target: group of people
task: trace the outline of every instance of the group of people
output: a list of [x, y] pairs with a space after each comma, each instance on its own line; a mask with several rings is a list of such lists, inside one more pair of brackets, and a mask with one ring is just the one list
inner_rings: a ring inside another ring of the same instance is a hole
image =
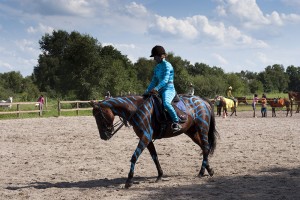
[[[262, 117], [267, 117], [267, 98], [265, 94], [262, 94], [262, 96], [260, 100], [261, 100], [261, 111]], [[253, 117], [256, 117], [256, 104], [258, 103], [259, 99], [257, 94], [254, 94], [253, 100], [252, 103], [253, 113]], [[232, 92], [232, 86], [229, 86], [228, 90], [227, 91], [227, 98], [229, 98], [233, 100], [236, 106], [236, 99], [233, 97]]]
[[[265, 94], [262, 94], [261, 101], [261, 111], [262, 117], [267, 117], [267, 98]], [[253, 113], [253, 117], [256, 117], [256, 104], [258, 103], [259, 99], [257, 94], [254, 94], [253, 100], [252, 103]]]

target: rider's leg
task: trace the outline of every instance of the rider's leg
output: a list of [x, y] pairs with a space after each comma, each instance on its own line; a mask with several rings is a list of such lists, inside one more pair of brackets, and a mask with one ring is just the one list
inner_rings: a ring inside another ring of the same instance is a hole
[[178, 118], [175, 110], [171, 104], [172, 101], [175, 95], [175, 90], [171, 90], [171, 89], [169, 90], [165, 90], [162, 94], [162, 98], [164, 107], [168, 112], [173, 121], [172, 128], [174, 131], [178, 131], [182, 128], [181, 127], [179, 123], [179, 119]]

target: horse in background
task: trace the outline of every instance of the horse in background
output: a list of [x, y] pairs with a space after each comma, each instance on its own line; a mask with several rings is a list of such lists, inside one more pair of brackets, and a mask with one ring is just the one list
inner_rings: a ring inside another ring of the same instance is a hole
[[230, 116], [232, 116], [234, 113], [236, 117], [237, 116], [236, 112], [236, 108], [238, 104], [238, 100], [236, 100], [236, 105], [232, 99], [229, 99], [222, 96], [216, 96], [215, 99], [215, 103], [217, 106], [217, 115], [220, 116], [221, 116], [221, 111], [223, 107], [223, 116], [224, 118], [228, 116], [228, 109], [231, 109], [231, 113], [232, 112]]
[[[137, 147], [131, 158], [131, 165], [125, 187], [128, 188], [133, 185], [133, 178], [135, 166], [138, 159], [146, 147], [149, 151], [151, 156], [156, 166], [158, 174], [156, 181], [161, 181], [163, 174], [158, 158], [154, 143], [156, 139], [168, 138], [177, 136], [184, 133], [189, 137], [201, 148], [203, 158], [201, 168], [198, 175], [200, 177], [204, 176], [205, 169], [211, 177], [215, 173], [209, 164], [208, 156], [213, 154], [216, 147], [216, 141], [218, 134], [216, 130], [216, 124], [214, 115], [213, 106], [207, 101], [197, 96], [179, 96], [180, 99], [186, 107], [187, 115], [187, 119], [182, 125], [182, 129], [176, 132], [173, 132], [171, 126], [172, 122], [167, 120], [164, 124], [157, 113], [158, 104], [153, 94], [148, 97], [136, 96], [115, 97], [99, 102], [95, 102], [91, 101], [90, 104], [93, 108], [93, 112], [101, 139], [108, 140], [125, 124], [118, 125], [114, 124], [115, 116], [120, 116], [121, 122], [125, 121], [130, 124], [139, 140]], [[118, 127], [114, 130], [117, 125]]]
[[271, 106], [272, 110], [272, 117], [276, 117], [276, 108], [281, 108], [285, 106], [287, 111], [286, 116], [287, 117], [290, 111], [290, 116], [292, 116], [291, 107], [290, 109], [291, 105], [290, 99], [289, 101], [287, 98], [267, 98], [267, 103]]
[[12, 104], [11, 104], [13, 101], [13, 97], [10, 97], [6, 100], [1, 100], [0, 103], [0, 107], [5, 108], [9, 108], [9, 110], [12, 106]]
[[293, 106], [294, 102], [295, 102], [297, 106], [296, 113], [299, 113], [300, 103], [300, 92], [289, 91], [288, 93], [289, 99], [291, 103], [291, 114], [293, 110]]
[[236, 98], [238, 103], [237, 102], [238, 106], [240, 103], [244, 103], [246, 105], [250, 104], [247, 102], [247, 100], [246, 96], [242, 97], [234, 97]]

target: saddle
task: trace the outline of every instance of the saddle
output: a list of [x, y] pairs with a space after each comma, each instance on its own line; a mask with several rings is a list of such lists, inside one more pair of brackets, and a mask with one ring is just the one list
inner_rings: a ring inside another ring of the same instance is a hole
[[[162, 100], [158, 95], [152, 95], [152, 96], [154, 103], [154, 110], [156, 117], [156, 118], [158, 121], [159, 122], [165, 122], [172, 121], [170, 116], [168, 112], [165, 110], [163, 105]], [[186, 122], [188, 117], [187, 116], [185, 103], [180, 99], [179, 95], [176, 94], [174, 98], [171, 103], [176, 112], [177, 115], [179, 119], [179, 123], [184, 123]]]

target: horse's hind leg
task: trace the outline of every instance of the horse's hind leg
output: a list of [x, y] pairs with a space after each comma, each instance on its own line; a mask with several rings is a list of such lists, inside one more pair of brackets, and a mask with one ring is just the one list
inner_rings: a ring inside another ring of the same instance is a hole
[[163, 172], [160, 165], [157, 154], [155, 147], [153, 143], [154, 142], [150, 142], [148, 146], [147, 147], [154, 162], [156, 166], [158, 172], [158, 176], [156, 180], [156, 182], [160, 181], [163, 175]]
[[199, 177], [203, 177], [205, 172], [205, 168], [207, 170], [210, 176], [213, 176], [214, 172], [214, 170], [210, 167], [208, 159], [209, 152], [204, 146], [205, 150], [203, 150], [203, 159], [200, 171], [198, 175]]
[[203, 177], [205, 172], [205, 168], [207, 170], [210, 176], [213, 176], [214, 172], [214, 170], [210, 167], [208, 159], [209, 151], [210, 147], [208, 142], [208, 138], [207, 135], [203, 134], [200, 136], [201, 133], [195, 133], [193, 137], [191, 136], [190, 136], [193, 141], [197, 144], [199, 145], [202, 150], [203, 158], [201, 167], [200, 171], [198, 175], [199, 177]]

